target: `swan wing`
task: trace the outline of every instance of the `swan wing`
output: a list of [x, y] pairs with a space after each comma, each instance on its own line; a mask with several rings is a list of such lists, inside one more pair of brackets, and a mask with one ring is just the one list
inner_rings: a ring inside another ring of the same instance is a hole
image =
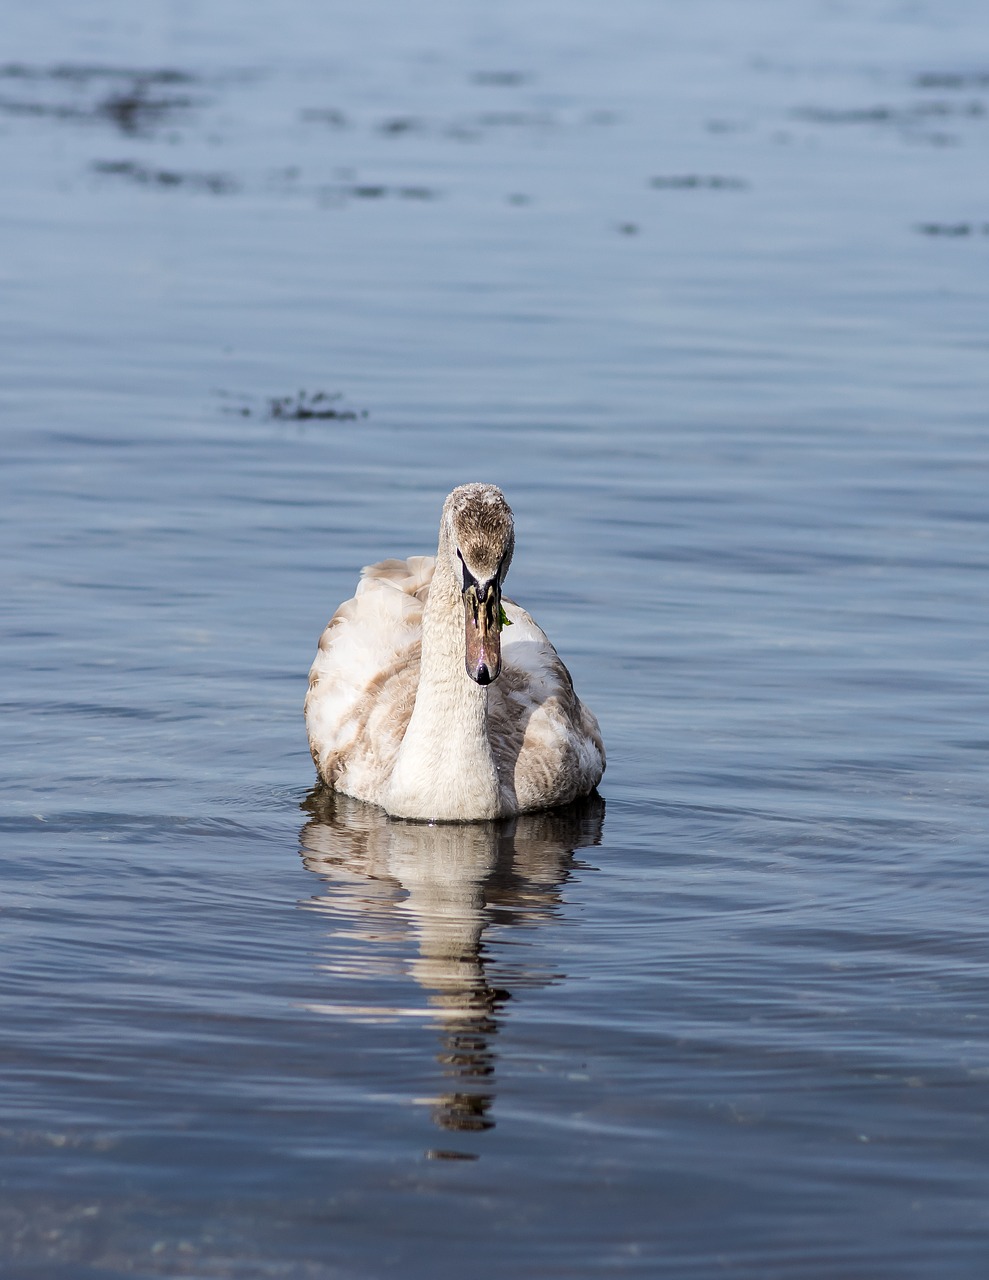
[[423, 606], [428, 595], [435, 562], [433, 557], [415, 556], [405, 560], [391, 559], [364, 568], [354, 597], [339, 607], [323, 632], [310, 672], [305, 714], [311, 752], [321, 779], [338, 789], [359, 798], [371, 798], [389, 775], [413, 710], [419, 677]]
[[519, 813], [565, 804], [594, 790], [605, 770], [605, 755], [598, 721], [576, 696], [569, 672], [546, 634], [523, 608], [505, 597], [502, 603], [511, 625], [502, 631], [502, 672], [489, 691], [489, 727], [502, 786]]

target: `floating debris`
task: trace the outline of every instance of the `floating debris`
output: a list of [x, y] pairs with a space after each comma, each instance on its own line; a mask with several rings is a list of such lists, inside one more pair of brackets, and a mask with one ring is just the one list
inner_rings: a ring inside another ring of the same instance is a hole
[[366, 418], [368, 414], [367, 410], [357, 410], [341, 407], [339, 403], [342, 399], [342, 393], [328, 394], [320, 391], [311, 396], [304, 390], [300, 390], [297, 395], [272, 398], [268, 401], [268, 417], [278, 420], [304, 421], [313, 419], [351, 421]]
[[224, 412], [246, 418], [257, 417], [271, 420], [300, 422], [314, 420], [354, 421], [367, 418], [368, 411], [344, 407], [342, 393], [317, 392], [311, 395], [303, 389], [294, 395], [270, 397], [259, 403], [254, 397], [218, 389], [215, 394], [227, 402], [224, 406]]

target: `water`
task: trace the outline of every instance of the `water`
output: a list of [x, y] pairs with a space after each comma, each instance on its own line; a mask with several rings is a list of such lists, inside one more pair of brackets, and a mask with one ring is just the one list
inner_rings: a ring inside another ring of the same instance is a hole
[[[989, 1259], [986, 628], [989, 23], [978, 3], [514, 4], [423, 3], [413, 19], [381, 4], [99, 4], [7, 13], [0, 71], [3, 776], [0, 860], [0, 1251], [5, 1276], [514, 1277], [982, 1277]], [[610, 755], [601, 804], [500, 828], [415, 828], [313, 793], [300, 707], [318, 632], [368, 560], [431, 550], [443, 494], [469, 478], [501, 483], [517, 513], [518, 549], [509, 588], [547, 626], [601, 723]]]

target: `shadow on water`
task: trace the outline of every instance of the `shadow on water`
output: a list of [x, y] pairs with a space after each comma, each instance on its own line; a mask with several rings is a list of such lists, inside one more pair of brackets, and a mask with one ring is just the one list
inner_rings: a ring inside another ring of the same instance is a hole
[[[336, 919], [361, 919], [376, 940], [398, 939], [401, 970], [413, 978], [425, 994], [425, 1004], [415, 1008], [369, 1010], [356, 1004], [316, 1006], [319, 1012], [370, 1022], [417, 1016], [439, 1031], [438, 1060], [447, 1083], [434, 1101], [433, 1120], [445, 1131], [476, 1131], [494, 1127], [491, 1112], [496, 1092], [494, 1043], [514, 990], [548, 985], [564, 976], [518, 963], [506, 964], [487, 933], [535, 926], [555, 918], [561, 907], [562, 889], [574, 870], [574, 851], [601, 842], [605, 803], [597, 794], [563, 809], [492, 823], [430, 825], [391, 819], [378, 809], [321, 787], [312, 791], [301, 806], [310, 816], [299, 834], [304, 865], [325, 883], [321, 892], [305, 904]], [[355, 978], [356, 956], [350, 951], [321, 966], [335, 978]], [[370, 965], [387, 971], [395, 953], [383, 949]]]

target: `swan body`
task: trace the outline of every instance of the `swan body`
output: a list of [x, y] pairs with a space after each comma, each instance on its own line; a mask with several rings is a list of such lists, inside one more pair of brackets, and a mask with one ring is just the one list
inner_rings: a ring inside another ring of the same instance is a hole
[[324, 631], [310, 673], [305, 715], [310, 748], [320, 778], [336, 790], [379, 806], [395, 817], [439, 821], [482, 821], [559, 806], [592, 792], [604, 772], [605, 756], [598, 723], [575, 694], [570, 676], [550, 641], [528, 613], [500, 592], [514, 549], [514, 519], [501, 491], [490, 485], [470, 484], [454, 489], [443, 506], [437, 556], [390, 560], [365, 568], [354, 597], [340, 606]]

